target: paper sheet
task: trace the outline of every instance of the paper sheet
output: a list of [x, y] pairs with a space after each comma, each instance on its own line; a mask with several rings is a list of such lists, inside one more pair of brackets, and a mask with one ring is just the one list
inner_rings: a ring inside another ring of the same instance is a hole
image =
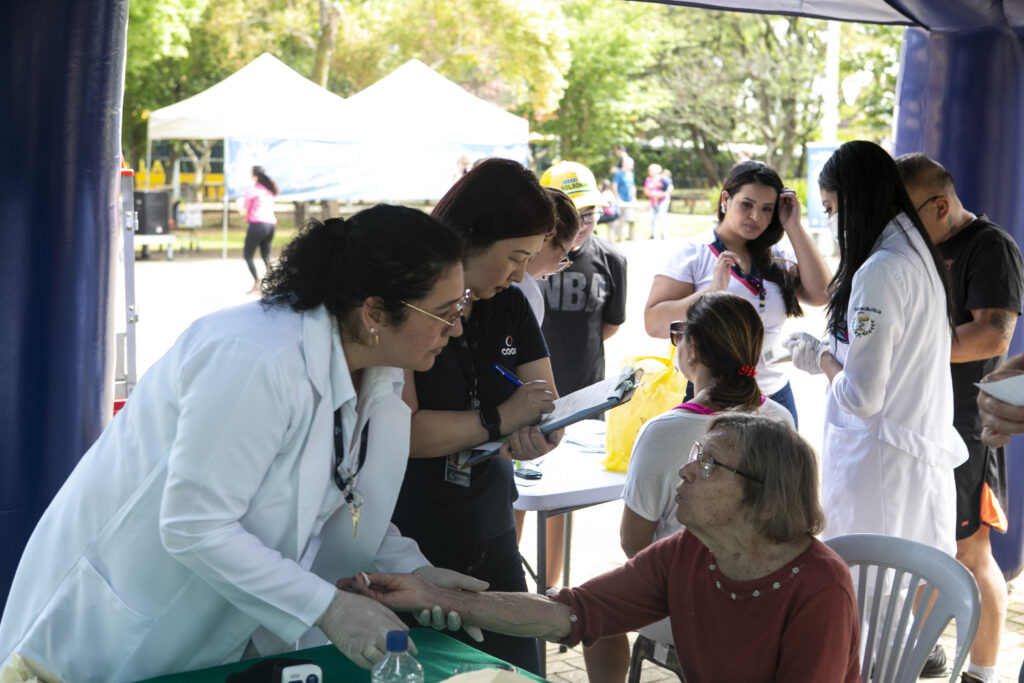
[[1024, 374], [993, 382], [979, 383], [974, 384], [982, 391], [1006, 403], [1016, 406], [1024, 406]]

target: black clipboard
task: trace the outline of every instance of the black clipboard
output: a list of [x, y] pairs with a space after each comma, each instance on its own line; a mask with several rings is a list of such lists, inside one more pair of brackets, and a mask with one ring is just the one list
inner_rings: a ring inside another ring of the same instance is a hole
[[[615, 377], [601, 381], [572, 393], [555, 401], [555, 410], [539, 423], [542, 434], [546, 435], [552, 432], [606, 411], [629, 401], [640, 384], [644, 369], [627, 366]], [[471, 450], [478, 451], [460, 466], [463, 469], [487, 460], [497, 455], [507, 438], [500, 441], [490, 441]]]

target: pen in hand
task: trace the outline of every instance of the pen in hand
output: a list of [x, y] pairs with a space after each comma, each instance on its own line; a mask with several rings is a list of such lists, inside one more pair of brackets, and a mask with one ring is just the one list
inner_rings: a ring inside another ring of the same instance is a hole
[[499, 364], [493, 364], [492, 367], [500, 374], [517, 387], [523, 384], [521, 380], [514, 374], [511, 371]]

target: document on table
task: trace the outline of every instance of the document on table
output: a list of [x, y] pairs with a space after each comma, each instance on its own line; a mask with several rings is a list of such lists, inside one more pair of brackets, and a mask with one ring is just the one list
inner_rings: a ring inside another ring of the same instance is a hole
[[1019, 375], [992, 382], [980, 383], [975, 384], [980, 390], [1006, 403], [1016, 406], [1024, 406], [1024, 375]]

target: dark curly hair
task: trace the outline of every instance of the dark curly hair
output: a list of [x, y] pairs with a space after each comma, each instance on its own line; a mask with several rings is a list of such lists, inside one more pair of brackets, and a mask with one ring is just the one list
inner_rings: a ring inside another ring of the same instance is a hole
[[310, 310], [322, 304], [337, 321], [343, 333], [355, 338], [353, 331], [345, 323], [350, 313], [370, 297], [377, 297], [390, 324], [399, 324], [409, 311], [401, 301], [422, 299], [429, 293], [438, 279], [461, 260], [463, 242], [455, 230], [421, 211], [405, 207], [381, 204], [357, 213], [348, 219], [330, 218], [323, 222], [313, 220], [286, 246], [280, 260], [268, 273], [261, 286], [262, 302], [266, 305], [286, 305], [296, 311]]
[[[725, 180], [722, 188], [731, 198], [739, 188], [748, 184], [757, 184], [770, 187], [777, 192], [776, 202], [771, 221], [765, 230], [756, 238], [747, 242], [747, 249], [753, 263], [763, 278], [776, 284], [781, 288], [787, 316], [796, 317], [802, 316], [803, 312], [795, 293], [800, 281], [789, 272], [789, 266], [772, 259], [772, 247], [782, 239], [784, 232], [778, 213], [779, 199], [784, 187], [783, 181], [775, 170], [762, 162], [750, 160], [734, 164]], [[720, 202], [717, 215], [719, 223], [724, 219], [725, 212]]]
[[739, 373], [742, 366], [756, 367], [763, 343], [763, 324], [753, 305], [741, 296], [723, 291], [707, 292], [696, 299], [687, 312], [685, 334], [699, 357], [701, 363], [711, 371], [712, 379], [708, 392], [710, 407], [716, 410], [735, 408], [757, 409], [761, 404], [762, 394], [754, 377]]
[[555, 213], [553, 204], [534, 173], [515, 161], [499, 158], [489, 158], [477, 164], [457, 181], [437, 204], [431, 215], [451, 225], [462, 234], [467, 254], [484, 250], [500, 240], [545, 234], [555, 227]]

